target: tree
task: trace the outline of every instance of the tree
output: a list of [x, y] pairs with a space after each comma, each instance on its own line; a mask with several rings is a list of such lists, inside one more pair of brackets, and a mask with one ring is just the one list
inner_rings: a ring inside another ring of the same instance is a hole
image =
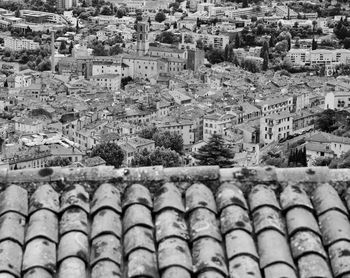
[[345, 50], [346, 49], [350, 49], [350, 37], [346, 37], [348, 38], [345, 38], [343, 42]]
[[71, 54], [74, 47], [73, 42], [72, 40], [69, 47], [69, 53]]
[[242, 45], [242, 40], [239, 34], [236, 34], [235, 39], [235, 48], [240, 48]]
[[152, 152], [148, 152], [145, 148], [141, 153], [136, 153], [134, 158], [132, 162], [132, 166], [137, 167], [144, 166], [148, 166], [161, 165], [164, 167], [177, 167], [181, 165], [181, 159], [180, 155], [176, 152], [172, 150], [164, 148], [165, 147], [156, 147]]
[[230, 149], [225, 146], [224, 141], [221, 135], [213, 134], [208, 143], [200, 148], [197, 153], [193, 154], [194, 158], [198, 160], [198, 165], [217, 165], [221, 167], [228, 167], [232, 166], [233, 162], [234, 155]]
[[132, 81], [133, 81], [132, 77], [128, 76], [127, 77], [123, 77], [121, 80], [121, 88], [124, 89], [126, 85]]
[[247, 8], [248, 6], [248, 0], [243, 0], [242, 5], [243, 8]]
[[99, 156], [104, 160], [105, 160], [107, 165], [111, 165], [115, 167], [115, 168], [119, 168], [122, 164], [124, 159], [124, 153], [120, 147], [117, 144], [108, 142], [109, 143], [105, 143], [95, 146], [92, 151], [90, 155], [90, 157]]
[[4, 87], [7, 88], [8, 87], [8, 83], [7, 78], [4, 83]]
[[178, 134], [173, 132], [166, 131], [164, 132], [157, 132], [152, 136], [152, 140], [154, 140], [156, 146], [161, 147], [167, 148], [175, 151], [178, 153], [182, 153], [183, 149], [183, 140], [182, 136]]
[[269, 52], [265, 51], [263, 59], [262, 69], [265, 71], [268, 69], [269, 57], [268, 53]]
[[66, 50], [66, 44], [67, 46], [66, 41], [63, 40], [60, 45], [59, 50], [61, 52], [65, 50]]
[[119, 8], [116, 13], [116, 15], [119, 19], [120, 18], [124, 17], [126, 13], [125, 9]]
[[109, 53], [111, 56], [116, 55], [117, 55], [123, 52], [123, 50], [119, 45], [115, 45], [111, 47], [109, 52], [111, 53]]
[[319, 157], [315, 159], [312, 163], [313, 166], [329, 166], [330, 162], [331, 164], [332, 158], [328, 157]]
[[159, 22], [160, 23], [164, 21], [165, 21], [166, 17], [166, 14], [165, 16], [164, 12], [161, 11], [159, 12], [155, 15], [155, 21]]
[[21, 15], [19, 6], [15, 12], [15, 17], [20, 17]]
[[76, 26], [76, 32], [80, 31], [79, 30], [79, 20], [77, 17]]
[[165, 31], [158, 35], [157, 34], [156, 40], [162, 43], [171, 44], [175, 43], [179, 41], [179, 39], [176, 35], [169, 31]]
[[225, 58], [224, 51], [219, 49], [211, 49], [213, 50], [209, 50], [206, 54], [206, 57], [211, 64], [221, 63], [221, 62], [225, 61]]
[[58, 166], [62, 167], [67, 166], [71, 164], [71, 161], [67, 158], [57, 157], [53, 159], [48, 161], [47, 163], [46, 161], [45, 167], [53, 167]]
[[317, 43], [317, 42], [313, 37], [312, 44], [312, 50], [316, 50], [318, 46]]
[[139, 134], [138, 133], [139, 137], [151, 140], [152, 139], [154, 134], [158, 132], [158, 129], [154, 126], [151, 126], [147, 127], [141, 130]]

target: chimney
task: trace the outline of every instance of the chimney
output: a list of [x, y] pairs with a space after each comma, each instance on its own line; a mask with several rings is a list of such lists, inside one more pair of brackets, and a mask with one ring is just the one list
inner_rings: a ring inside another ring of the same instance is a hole
[[54, 30], [52, 30], [51, 33], [51, 69], [52, 73], [55, 73], [55, 48], [54, 44], [55, 38], [54, 34], [55, 34]]

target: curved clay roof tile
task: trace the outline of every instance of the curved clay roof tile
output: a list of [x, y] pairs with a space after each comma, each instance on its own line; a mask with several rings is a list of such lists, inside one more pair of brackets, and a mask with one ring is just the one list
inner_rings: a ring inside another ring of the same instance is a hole
[[6, 272], [11, 274], [18, 278], [20, 277], [22, 262], [23, 252], [21, 246], [17, 243], [14, 242], [10, 240], [6, 240], [1, 242], [0, 243], [0, 250], [3, 250], [0, 254], [0, 273], [2, 272]]
[[217, 213], [216, 203], [215, 202], [213, 194], [209, 188], [203, 184], [199, 183], [195, 183], [186, 190], [186, 210], [188, 213], [192, 211], [193, 210], [200, 208], [205, 208], [211, 211], [215, 214]]
[[151, 195], [148, 189], [144, 186], [140, 184], [133, 184], [125, 189], [124, 196], [123, 195], [122, 209], [124, 210], [131, 205], [136, 204], [144, 205], [145, 206], [150, 209], [154, 208], [153, 207], [153, 203]]
[[113, 235], [102, 235], [98, 237], [93, 240], [91, 245], [90, 262], [90, 266], [92, 267], [98, 262], [104, 260], [108, 260], [113, 262], [119, 265], [121, 264], [121, 257], [122, 253], [121, 248], [121, 244], [119, 239]]
[[300, 278], [318, 277], [331, 278], [333, 277], [327, 262], [325, 259], [320, 256], [316, 254], [307, 254], [309, 255], [302, 256], [298, 261], [298, 266]]
[[50, 210], [43, 209], [35, 211], [33, 214], [31, 214], [27, 228], [25, 239], [26, 242], [38, 237], [42, 237], [47, 239], [55, 243], [58, 243], [58, 220], [57, 215]]
[[219, 212], [221, 212], [225, 207], [233, 205], [241, 207], [243, 209], [248, 209], [248, 206], [242, 191], [233, 183], [231, 182], [226, 182], [221, 185], [218, 189], [218, 190], [216, 194], [216, 200]]
[[249, 195], [249, 203], [251, 211], [253, 211], [261, 207], [266, 206], [272, 207], [278, 210], [280, 210], [280, 206], [276, 198], [275, 192], [271, 189], [265, 185], [259, 185], [255, 186], [251, 191]]
[[105, 184], [100, 185], [95, 192], [91, 204], [91, 213], [92, 215], [96, 213], [98, 211], [104, 208], [108, 208], [114, 210], [118, 213], [121, 214], [122, 210], [121, 209], [121, 202], [120, 193], [118, 189], [113, 185], [108, 183], [103, 183]]
[[74, 184], [69, 186], [68, 186], [62, 194], [61, 197], [61, 206], [60, 211], [63, 212], [69, 208], [74, 207], [78, 207], [82, 209], [87, 213], [89, 213], [90, 212], [89, 195], [83, 186], [78, 184]]
[[91, 278], [97, 278], [108, 277], [106, 278], [113, 277], [117, 278], [121, 277], [121, 273], [120, 268], [117, 264], [112, 261], [107, 260], [104, 260], [97, 262], [94, 266], [91, 271]]
[[302, 187], [303, 186], [297, 185], [288, 185], [283, 191], [280, 195], [280, 202], [283, 210], [286, 211], [295, 207], [303, 207], [309, 209], [313, 212], [313, 207], [309, 197]]
[[255, 259], [250, 256], [246, 255], [239, 255], [239, 256], [233, 258], [233, 259], [229, 260], [229, 272], [230, 278], [261, 278], [261, 274], [259, 266], [259, 264]]
[[224, 235], [228, 234], [227, 233], [237, 229], [245, 230], [247, 232], [251, 234], [253, 230], [252, 227], [250, 219], [248, 213], [248, 211], [244, 209], [239, 206], [233, 205], [224, 208], [221, 212], [220, 219], [220, 223], [221, 233]]
[[143, 205], [137, 204], [133, 204], [126, 209], [122, 222], [123, 224], [123, 230], [125, 234], [129, 229], [133, 227], [138, 225], [148, 227], [152, 229], [154, 225], [153, 224], [152, 218], [151, 211], [148, 209]]
[[24, 242], [25, 227], [26, 221], [26, 220], [24, 216], [15, 212], [7, 212], [0, 217], [0, 241], [2, 241], [8, 239], [12, 240], [23, 246]]
[[77, 257], [70, 257], [63, 260], [60, 265], [58, 273], [58, 278], [85, 278], [87, 277], [87, 273], [86, 266], [84, 261]]
[[60, 206], [59, 201], [59, 194], [53, 189], [51, 185], [47, 184], [38, 187], [31, 197], [30, 196], [29, 205], [29, 214], [41, 209], [45, 209], [50, 210], [55, 213], [58, 213], [59, 211]]
[[166, 208], [175, 209], [181, 212], [185, 212], [185, 208], [183, 202], [180, 190], [178, 189], [174, 183], [166, 183], [162, 186], [161, 186], [156, 194], [154, 202], [154, 209], [153, 211], [157, 213], [158, 212]]
[[93, 220], [91, 226], [91, 236], [90, 234], [91, 239], [93, 239], [99, 235], [102, 234], [112, 234], [121, 239], [122, 233], [122, 225], [120, 217], [120, 215], [113, 210], [109, 209], [110, 208], [106, 208], [98, 211], [93, 218]]
[[59, 227], [59, 232], [60, 236], [62, 236], [67, 233], [74, 231], [78, 231], [84, 233], [88, 236], [88, 216], [86, 212], [82, 209], [78, 207], [71, 207], [64, 211], [60, 220]]
[[318, 225], [314, 215], [313, 216], [312, 212], [304, 208], [299, 207], [295, 207], [287, 211], [286, 216], [286, 220], [289, 237], [295, 234], [296, 232], [304, 230], [308, 230], [313, 232], [319, 235], [321, 235], [321, 233]]
[[15, 185], [10, 185], [10, 186], [6, 188], [3, 192], [0, 193], [0, 215], [4, 215], [3, 214], [10, 211], [19, 213], [23, 215], [23, 216], [27, 216], [28, 214], [28, 196], [27, 191], [23, 188], [19, 186]]
[[155, 249], [153, 237], [153, 230], [142, 226], [134, 226], [125, 233], [124, 236], [123, 243], [124, 241], [124, 254], [126, 257], [132, 252], [138, 249], [143, 249], [147, 250], [151, 252], [155, 252]]
[[192, 272], [192, 260], [190, 251], [187, 242], [181, 239], [177, 238], [170, 238], [163, 241], [159, 244], [158, 251], [158, 257], [159, 267], [160, 271], [167, 268], [177, 266], [182, 267], [191, 272]]

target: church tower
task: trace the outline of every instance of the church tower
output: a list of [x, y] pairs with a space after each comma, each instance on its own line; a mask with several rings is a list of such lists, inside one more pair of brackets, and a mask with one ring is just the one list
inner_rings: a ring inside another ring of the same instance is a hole
[[148, 22], [138, 22], [137, 25], [137, 53], [139, 56], [143, 56], [148, 54], [149, 48], [149, 24]]

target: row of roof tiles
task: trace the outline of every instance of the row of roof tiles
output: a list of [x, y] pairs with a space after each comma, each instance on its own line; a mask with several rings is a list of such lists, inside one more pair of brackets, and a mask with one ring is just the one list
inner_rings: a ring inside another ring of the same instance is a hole
[[280, 195], [265, 185], [256, 185], [246, 197], [233, 182], [222, 184], [215, 193], [203, 184], [197, 182], [182, 192], [174, 183], [165, 183], [152, 195], [147, 188], [139, 184], [130, 185], [122, 193], [115, 185], [107, 183], [100, 185], [91, 196], [81, 184], [68, 185], [62, 193], [57, 193], [50, 184], [40, 185], [31, 196], [22, 186], [10, 185], [0, 195], [0, 277], [46, 278], [51, 277], [73, 278], [88, 277], [136, 277], [189, 278], [195, 276], [201, 278], [218, 278], [222, 277], [239, 278], [323, 277], [350, 278], [350, 224], [349, 220], [350, 188], [345, 192], [343, 201], [330, 184], [320, 184], [309, 196], [300, 185], [287, 186]]

